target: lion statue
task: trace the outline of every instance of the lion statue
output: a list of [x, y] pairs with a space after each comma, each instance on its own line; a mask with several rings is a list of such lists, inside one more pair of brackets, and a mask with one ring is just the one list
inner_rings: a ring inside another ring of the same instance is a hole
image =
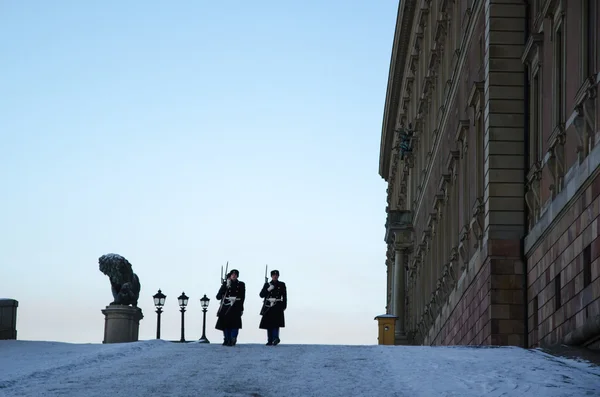
[[110, 253], [99, 257], [99, 270], [104, 274], [109, 277], [112, 292], [114, 300], [110, 305], [131, 305], [136, 308], [141, 288], [138, 276], [133, 272], [132, 267], [128, 260], [118, 254]]

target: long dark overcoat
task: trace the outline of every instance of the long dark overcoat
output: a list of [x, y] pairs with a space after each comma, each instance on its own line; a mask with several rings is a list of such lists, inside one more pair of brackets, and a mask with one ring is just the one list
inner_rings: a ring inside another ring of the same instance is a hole
[[[232, 328], [242, 329], [242, 319], [241, 319], [244, 309], [245, 294], [246, 290], [244, 282], [237, 280], [232, 280], [229, 288], [225, 283], [224, 283], [219, 290], [216, 297], [220, 304], [217, 314], [218, 319], [215, 328], [221, 330]], [[235, 301], [227, 299], [230, 297], [235, 297]]]
[[[267, 329], [285, 327], [285, 319], [284, 312], [287, 307], [287, 290], [285, 282], [273, 281], [270, 283], [265, 283], [259, 295], [264, 299], [260, 314], [262, 317], [259, 328], [263, 329]], [[272, 283], [275, 288], [270, 291], [267, 290]]]

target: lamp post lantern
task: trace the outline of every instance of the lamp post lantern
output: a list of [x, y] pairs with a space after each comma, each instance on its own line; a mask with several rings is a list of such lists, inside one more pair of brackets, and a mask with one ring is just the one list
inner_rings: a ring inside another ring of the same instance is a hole
[[181, 337], [180, 342], [185, 342], [184, 329], [184, 316], [187, 304], [189, 299], [185, 294], [184, 291], [178, 298], [178, 302], [180, 307], [181, 317]]
[[159, 288], [157, 295], [156, 293], [153, 297], [154, 301], [154, 304], [156, 308], [157, 318], [157, 334], [156, 339], [160, 339], [161, 318], [162, 308], [164, 305], [166, 297], [167, 296], [163, 294]]
[[199, 343], [210, 343], [205, 334], [206, 326], [206, 315], [210, 300], [206, 295], [205, 293], [204, 295], [200, 300], [203, 313], [203, 319], [202, 336], [200, 340], [199, 339]]

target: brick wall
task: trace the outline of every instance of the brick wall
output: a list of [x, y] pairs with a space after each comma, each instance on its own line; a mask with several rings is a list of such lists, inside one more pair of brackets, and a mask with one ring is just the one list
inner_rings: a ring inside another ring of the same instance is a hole
[[488, 262], [481, 267], [474, 280], [469, 286], [452, 313], [439, 333], [432, 343], [434, 345], [445, 345], [488, 344], [491, 339], [491, 324], [489, 320], [489, 315], [490, 299], [489, 294], [491, 285], [490, 276], [490, 267]]
[[[527, 269], [529, 329], [528, 339], [530, 347], [559, 343], [565, 335], [584, 324], [588, 318], [600, 315], [600, 239], [598, 235], [598, 226], [600, 211], [600, 174], [594, 177], [593, 182], [586, 187], [579, 197], [575, 197], [570, 206], [566, 208], [564, 214], [555, 224], [547, 235], [542, 237], [528, 259]], [[585, 280], [585, 271], [589, 271], [589, 279]]]
[[475, 265], [470, 270], [474, 275], [449, 317], [433, 340], [432, 345], [509, 345], [524, 346], [524, 294], [523, 290], [524, 276], [524, 267], [520, 255], [520, 242], [515, 240], [489, 240], [484, 246], [483, 263], [479, 266]]

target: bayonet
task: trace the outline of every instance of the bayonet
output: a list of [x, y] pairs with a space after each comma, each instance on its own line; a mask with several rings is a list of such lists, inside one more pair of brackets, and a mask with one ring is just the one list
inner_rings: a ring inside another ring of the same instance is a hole
[[265, 283], [268, 283], [268, 279], [267, 275], [268, 271], [268, 265], [266, 265], [265, 268]]

